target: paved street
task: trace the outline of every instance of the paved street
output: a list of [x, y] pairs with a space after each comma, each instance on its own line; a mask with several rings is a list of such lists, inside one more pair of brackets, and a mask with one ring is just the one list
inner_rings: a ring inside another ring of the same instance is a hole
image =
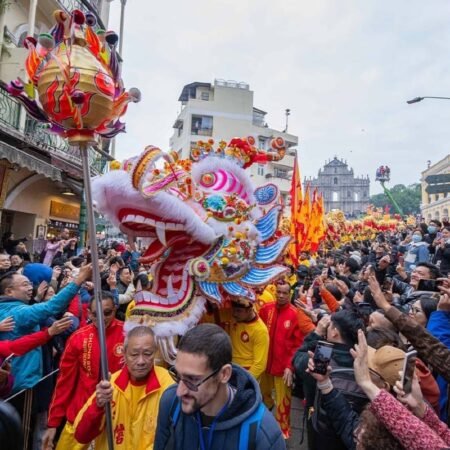
[[[288, 450], [306, 450], [307, 448], [306, 442], [301, 445], [299, 444], [301, 439], [301, 431], [303, 416], [303, 409], [302, 405], [301, 400], [296, 397], [292, 397], [291, 422], [292, 433], [292, 437], [288, 441], [287, 446]], [[306, 435], [304, 439], [306, 440]]]

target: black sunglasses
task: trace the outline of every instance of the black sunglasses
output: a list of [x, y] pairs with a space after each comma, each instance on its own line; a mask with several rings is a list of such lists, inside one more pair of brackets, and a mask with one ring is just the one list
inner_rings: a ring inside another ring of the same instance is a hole
[[175, 382], [179, 384], [181, 380], [190, 391], [197, 392], [199, 387], [209, 379], [215, 375], [219, 372], [221, 368], [219, 368], [212, 372], [212, 373], [202, 380], [196, 383], [191, 382], [180, 377], [174, 366], [173, 366], [168, 369], [169, 373]]

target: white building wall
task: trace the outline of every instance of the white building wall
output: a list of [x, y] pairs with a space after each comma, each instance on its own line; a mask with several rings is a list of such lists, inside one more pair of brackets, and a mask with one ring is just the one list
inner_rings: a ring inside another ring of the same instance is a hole
[[428, 185], [425, 180], [429, 175], [450, 174], [450, 155], [447, 156], [431, 166], [422, 172], [421, 184], [422, 192], [421, 214], [426, 220], [435, 219], [441, 220], [444, 218], [449, 218], [450, 204], [450, 193], [428, 194], [426, 190]]
[[[191, 143], [212, 138], [217, 142], [221, 140], [228, 141], [234, 137], [253, 136], [261, 148], [261, 138], [265, 140], [265, 150], [269, 144], [271, 138], [282, 136], [291, 147], [296, 146], [298, 142], [297, 136], [270, 128], [266, 126], [255, 125], [256, 119], [254, 115], [253, 93], [246, 84], [238, 84], [231, 87], [225, 82], [216, 80], [209, 90], [207, 87], [197, 87], [195, 98], [188, 99], [184, 104], [180, 113], [177, 118], [178, 123], [183, 122], [183, 130], [175, 129], [170, 141], [170, 147], [179, 153], [182, 158], [189, 158]], [[271, 182], [277, 185], [286, 197], [291, 187], [291, 179], [295, 158], [295, 152], [288, 150], [286, 156], [280, 162], [261, 165], [253, 165], [249, 170], [256, 187]], [[191, 133], [192, 122], [191, 118], [196, 115], [203, 116], [211, 116], [213, 120], [212, 136]], [[282, 177], [276, 175], [281, 173], [286, 174]]]

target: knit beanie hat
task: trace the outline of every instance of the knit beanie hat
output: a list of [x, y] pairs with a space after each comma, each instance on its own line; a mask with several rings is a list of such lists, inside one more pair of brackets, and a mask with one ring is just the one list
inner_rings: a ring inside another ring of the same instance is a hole
[[37, 287], [43, 281], [50, 282], [52, 277], [52, 270], [49, 266], [39, 263], [29, 263], [24, 267], [23, 274], [25, 276], [31, 281], [34, 287]]

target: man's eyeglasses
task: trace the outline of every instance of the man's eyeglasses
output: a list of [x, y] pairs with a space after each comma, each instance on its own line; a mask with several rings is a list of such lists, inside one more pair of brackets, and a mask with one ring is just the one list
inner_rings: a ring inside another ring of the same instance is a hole
[[219, 368], [212, 372], [212, 373], [202, 380], [196, 383], [194, 383], [185, 379], [181, 378], [174, 366], [173, 366], [168, 369], [169, 373], [175, 382], [179, 384], [181, 380], [190, 391], [197, 392], [199, 387], [209, 379], [215, 375], [219, 372], [221, 368]]

